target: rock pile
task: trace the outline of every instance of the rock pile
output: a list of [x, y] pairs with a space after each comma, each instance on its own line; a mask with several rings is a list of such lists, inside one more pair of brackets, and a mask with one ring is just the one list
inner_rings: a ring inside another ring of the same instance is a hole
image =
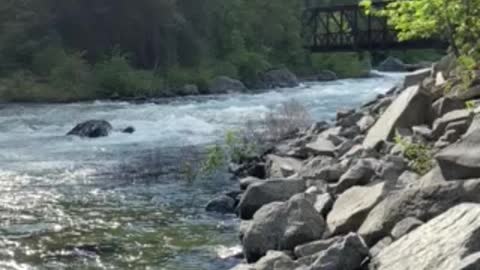
[[282, 151], [273, 151], [244, 166], [264, 172], [262, 176], [249, 174], [246, 169], [242, 175], [246, 177], [240, 180], [242, 191], [237, 198], [231, 199], [224, 196], [213, 202], [225, 203], [225, 207], [209, 207], [223, 211], [227, 208], [242, 218], [241, 233], [245, 262], [233, 269], [274, 270], [357, 270], [361, 269], [380, 270], [429, 270], [480, 269], [480, 140], [480, 117], [475, 116], [478, 109], [464, 107], [465, 98], [480, 98], [480, 81], [476, 78], [466, 91], [444, 91], [448, 87], [456, 88], [458, 80], [442, 61], [427, 71], [422, 70], [405, 79], [405, 86], [395, 89], [356, 110], [338, 112], [335, 126], [330, 126], [320, 123], [310, 129], [298, 132], [293, 139], [296, 143], [282, 142]]

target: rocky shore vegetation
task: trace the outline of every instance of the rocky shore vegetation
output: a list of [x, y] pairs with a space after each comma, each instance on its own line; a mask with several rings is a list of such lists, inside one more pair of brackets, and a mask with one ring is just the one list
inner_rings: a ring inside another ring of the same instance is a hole
[[403, 85], [394, 88], [358, 109], [338, 111], [335, 123], [331, 125], [325, 122], [316, 123], [307, 128], [301, 128], [277, 141], [268, 150], [259, 155], [246, 158], [229, 167], [239, 180], [239, 192], [221, 195], [210, 202], [206, 210], [235, 213], [242, 219], [239, 234], [242, 245], [244, 262], [232, 269], [239, 270], [316, 270], [331, 269], [354, 270], [365, 269], [392, 270], [415, 269], [424, 270], [477, 269], [480, 264], [478, 245], [480, 238], [480, 169], [479, 165], [480, 121], [476, 99], [480, 97], [480, 80], [478, 74], [467, 84], [459, 78], [454, 56], [448, 56], [431, 67], [415, 72], [405, 78]]

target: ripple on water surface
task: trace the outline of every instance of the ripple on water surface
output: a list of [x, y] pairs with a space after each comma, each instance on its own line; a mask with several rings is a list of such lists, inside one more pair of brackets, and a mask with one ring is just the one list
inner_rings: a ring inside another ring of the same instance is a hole
[[[236, 232], [237, 221], [230, 216], [207, 215], [202, 206], [216, 193], [236, 187], [227, 175], [218, 175], [209, 180], [188, 184], [183, 181], [179, 172], [182, 159], [198, 161], [198, 154], [205, 145], [221, 138], [226, 130], [240, 126], [247, 120], [258, 118], [283, 101], [294, 99], [304, 104], [316, 119], [331, 119], [335, 114], [336, 108], [356, 106], [385, 91], [398, 82], [401, 76], [388, 77], [307, 85], [294, 89], [264, 92], [253, 95], [230, 95], [218, 97], [178, 99], [160, 104], [138, 104], [99, 102], [62, 105], [27, 105], [21, 104], [3, 105], [0, 109], [0, 213], [0, 269], [178, 269], [182, 270], [217, 269], [228, 269], [236, 260], [221, 259], [236, 249], [228, 249], [238, 244]], [[127, 126], [134, 126], [137, 131], [132, 136], [115, 131], [110, 137], [94, 140], [86, 140], [62, 136], [75, 124], [86, 119], [107, 119], [118, 130]]]

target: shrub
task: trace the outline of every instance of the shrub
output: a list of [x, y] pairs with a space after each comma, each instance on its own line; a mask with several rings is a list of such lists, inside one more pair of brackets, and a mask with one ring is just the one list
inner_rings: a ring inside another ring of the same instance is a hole
[[403, 154], [406, 159], [410, 161], [410, 165], [411, 169], [421, 175], [425, 175], [427, 173], [432, 169], [434, 164], [433, 162], [433, 158], [431, 150], [427, 145], [419, 143], [410, 142], [400, 136], [396, 136], [395, 139], [396, 144], [399, 144], [404, 150]]
[[291, 100], [281, 104], [278, 108], [274, 109], [267, 113], [262, 121], [263, 130], [267, 141], [276, 142], [284, 139], [300, 129], [308, 127], [313, 121], [307, 109], [299, 102], [295, 100]]
[[133, 69], [130, 65], [126, 55], [118, 53], [114, 53], [111, 57], [106, 60], [95, 65], [94, 72], [97, 82], [102, 89], [103, 95], [109, 97], [109, 96], [118, 95], [124, 97], [130, 97], [158, 95], [160, 94], [164, 87], [163, 80], [155, 75], [153, 71], [139, 70]]
[[81, 53], [75, 53], [71, 54], [67, 54], [56, 60], [59, 60], [51, 69], [49, 76], [49, 80], [52, 86], [63, 92], [69, 92], [73, 96], [82, 96], [82, 91], [90, 91], [93, 87], [93, 80], [90, 67], [86, 61], [83, 58]]
[[343, 78], [362, 77], [368, 75], [371, 68], [370, 60], [370, 56], [368, 54], [362, 55], [357, 54], [359, 53], [335, 53], [333, 54], [312, 54], [310, 60], [313, 71], [317, 72], [321, 70], [330, 70], [336, 73], [339, 77]]
[[65, 62], [68, 56], [64, 49], [60, 47], [54, 46], [49, 46], [44, 49], [34, 54], [32, 62], [32, 71], [39, 75], [46, 76], [50, 76], [51, 72], [56, 66], [60, 65]]

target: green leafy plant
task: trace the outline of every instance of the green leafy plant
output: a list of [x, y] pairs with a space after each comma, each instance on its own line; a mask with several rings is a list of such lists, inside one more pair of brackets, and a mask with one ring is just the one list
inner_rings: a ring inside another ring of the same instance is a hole
[[431, 150], [427, 145], [419, 143], [413, 143], [408, 141], [400, 136], [397, 135], [394, 140], [396, 144], [400, 145], [403, 149], [403, 154], [406, 159], [410, 161], [410, 165], [411, 169], [421, 175], [425, 175], [427, 173], [432, 169], [434, 164], [433, 162], [433, 158]]
[[474, 113], [476, 105], [475, 101], [473, 100], [469, 100], [471, 101], [466, 101], [465, 103], [465, 107], [470, 113]]

